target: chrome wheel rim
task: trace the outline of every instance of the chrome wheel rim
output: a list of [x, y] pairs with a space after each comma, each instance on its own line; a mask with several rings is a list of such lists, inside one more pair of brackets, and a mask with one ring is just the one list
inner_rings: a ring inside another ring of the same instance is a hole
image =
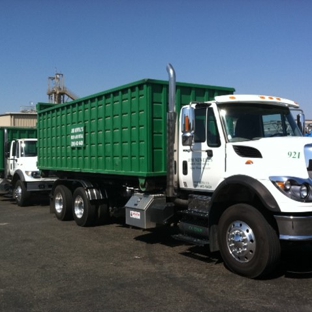
[[62, 197], [61, 193], [57, 193], [55, 197], [55, 208], [56, 212], [60, 214], [62, 212], [64, 205], [63, 201], [63, 197]]
[[229, 225], [227, 232], [227, 247], [230, 253], [235, 260], [242, 263], [246, 263], [252, 260], [255, 254], [256, 248], [256, 239], [253, 231], [250, 226], [246, 223], [242, 221], [234, 221]]
[[82, 197], [81, 196], [77, 196], [75, 199], [74, 204], [74, 210], [76, 217], [80, 219], [80, 217], [81, 219], [84, 213], [84, 202]]
[[21, 201], [22, 195], [22, 190], [21, 186], [18, 186], [15, 190], [15, 197], [17, 201]]

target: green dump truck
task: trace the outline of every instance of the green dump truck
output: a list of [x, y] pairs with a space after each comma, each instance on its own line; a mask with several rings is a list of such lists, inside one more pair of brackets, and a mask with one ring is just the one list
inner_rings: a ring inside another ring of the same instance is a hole
[[[204, 246], [208, 244], [211, 251], [219, 250], [227, 267], [235, 273], [252, 278], [262, 276], [272, 271], [279, 262], [281, 252], [280, 241], [312, 241], [312, 141], [308, 138], [304, 138], [289, 109], [300, 107], [293, 101], [277, 97], [252, 95], [235, 95], [233, 88], [184, 83], [176, 83], [175, 72], [172, 66], [168, 64], [169, 82], [147, 79], [66, 103], [57, 105], [38, 103], [38, 166], [43, 173], [53, 170], [59, 178], [54, 182], [51, 194], [51, 209], [59, 220], [74, 219], [78, 226], [89, 226], [101, 221], [108, 221], [111, 215], [123, 208], [126, 224], [143, 229], [151, 229], [176, 223], [181, 231], [175, 238], [191, 244]], [[300, 113], [296, 118], [304, 130], [304, 116]]]
[[36, 128], [6, 127], [0, 127], [0, 189], [1, 193], [6, 193], [11, 192], [18, 205], [23, 206], [28, 205], [31, 194], [35, 192], [49, 192], [53, 186], [54, 179], [50, 178], [42, 178], [37, 166], [37, 132]]

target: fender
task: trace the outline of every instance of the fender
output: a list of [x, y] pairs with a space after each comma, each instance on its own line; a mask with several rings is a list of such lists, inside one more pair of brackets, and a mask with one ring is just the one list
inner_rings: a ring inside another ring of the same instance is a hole
[[211, 200], [211, 207], [209, 215], [209, 229], [210, 251], [213, 252], [219, 250], [217, 230], [219, 220], [223, 212], [227, 207], [224, 207], [220, 209], [216, 206], [215, 209], [213, 207], [214, 203], [224, 203], [228, 202], [232, 203], [236, 200], [248, 201], [247, 199], [249, 195], [253, 195], [248, 199], [252, 200], [254, 195], [259, 198], [263, 206], [268, 210], [276, 213], [280, 211], [280, 209], [275, 199], [266, 187], [264, 186], [257, 180], [245, 175], [236, 175], [228, 178], [221, 182], [217, 188], [212, 195]]
[[213, 194], [212, 199], [212, 203], [216, 201], [223, 201], [229, 199], [229, 201], [231, 196], [235, 196], [239, 191], [239, 187], [243, 186], [247, 189], [251, 191], [251, 193], [255, 193], [260, 200], [264, 207], [271, 211], [276, 212], [280, 212], [279, 206], [275, 199], [266, 187], [257, 180], [249, 176], [243, 175], [235, 175], [228, 178], [221, 182]]
[[107, 199], [107, 195], [105, 189], [103, 195], [103, 190], [102, 190], [96, 185], [90, 181], [89, 180], [85, 180], [79, 179], [80, 180], [74, 179], [59, 179], [57, 180], [56, 180], [53, 186], [52, 191], [52, 195], [56, 186], [60, 184], [67, 185], [72, 191], [72, 193], [77, 186], [77, 185], [82, 186], [84, 189], [87, 197], [90, 201], [93, 200], [101, 201], [102, 200]]
[[18, 180], [25, 181], [25, 177], [23, 172], [19, 169], [15, 171], [14, 174], [12, 181], [12, 182], [16, 183], [14, 182]]

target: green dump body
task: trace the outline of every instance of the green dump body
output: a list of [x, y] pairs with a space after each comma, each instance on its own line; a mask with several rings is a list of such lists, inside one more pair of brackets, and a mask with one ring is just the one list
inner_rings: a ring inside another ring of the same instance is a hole
[[37, 136], [37, 129], [35, 128], [10, 127], [0, 127], [0, 172], [3, 173], [5, 169], [5, 143], [9, 143], [13, 140], [17, 139], [30, 138], [36, 138]]
[[[148, 79], [136, 82], [63, 104], [54, 104], [38, 103], [37, 107], [38, 117], [38, 169], [43, 170], [51, 170], [63, 172], [76, 172], [144, 178], [166, 176], [166, 150], [168, 93], [169, 89], [168, 82]], [[187, 105], [192, 101], [202, 102], [214, 99], [216, 95], [232, 94], [235, 90], [231, 88], [183, 83], [177, 83], [176, 100], [176, 108], [177, 116], [182, 105]]]

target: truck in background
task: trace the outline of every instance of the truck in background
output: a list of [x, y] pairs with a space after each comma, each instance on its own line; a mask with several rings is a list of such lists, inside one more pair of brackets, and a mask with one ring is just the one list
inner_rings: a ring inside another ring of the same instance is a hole
[[[237, 274], [251, 278], [255, 278], [269, 274], [278, 265], [281, 255], [281, 242], [308, 242], [312, 240], [312, 139], [304, 138], [290, 110], [300, 107], [293, 101], [277, 97], [252, 95], [234, 95], [234, 89], [176, 82], [174, 68], [168, 64], [169, 81], [144, 80], [60, 105], [38, 103], [38, 167], [44, 172], [54, 170], [58, 178], [54, 183], [51, 193], [51, 208], [59, 220], [74, 219], [78, 226], [93, 226], [98, 219], [107, 221], [114, 212], [124, 208], [126, 224], [144, 229], [151, 229], [176, 223], [181, 231], [175, 238], [191, 244], [203, 246], [209, 245], [210, 251], [219, 251], [227, 267]], [[298, 114], [297, 119], [304, 130], [304, 115]]]
[[37, 167], [37, 128], [6, 127], [0, 127], [0, 191], [3, 193], [11, 192], [16, 202], [19, 206], [26, 206], [29, 202], [32, 193], [43, 192], [48, 194], [51, 190], [55, 178], [48, 177], [43, 179]]

